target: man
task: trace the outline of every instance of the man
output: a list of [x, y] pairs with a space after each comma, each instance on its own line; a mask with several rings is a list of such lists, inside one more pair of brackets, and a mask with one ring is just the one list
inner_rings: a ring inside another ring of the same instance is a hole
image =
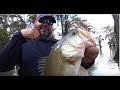
[[[54, 29], [53, 28], [53, 23], [56, 23], [56, 21], [53, 15], [51, 14], [38, 14], [33, 28], [29, 28], [23, 29], [15, 33], [15, 34], [9, 42], [4, 46], [0, 52], [0, 72], [8, 71], [12, 69], [13, 69], [14, 66], [18, 64], [20, 67], [19, 71], [18, 71], [20, 76], [40, 76], [42, 73], [42, 67], [44, 67], [44, 64], [41, 63], [44, 62], [46, 58], [49, 54], [51, 50], [51, 48], [57, 41], [52, 37], [52, 33]], [[98, 52], [98, 48], [94, 47], [90, 47], [90, 49], [88, 48], [87, 47], [85, 53], [86, 53], [84, 58], [83, 59], [82, 66], [87, 69], [92, 66], [93, 62], [94, 63], [96, 57], [97, 57], [99, 50]]]

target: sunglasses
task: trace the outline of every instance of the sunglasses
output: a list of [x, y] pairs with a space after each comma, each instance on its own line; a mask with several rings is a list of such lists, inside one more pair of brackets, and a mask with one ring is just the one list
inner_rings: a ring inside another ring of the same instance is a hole
[[51, 20], [47, 19], [39, 19], [39, 22], [45, 24], [47, 24], [51, 26], [53, 25], [53, 22]]

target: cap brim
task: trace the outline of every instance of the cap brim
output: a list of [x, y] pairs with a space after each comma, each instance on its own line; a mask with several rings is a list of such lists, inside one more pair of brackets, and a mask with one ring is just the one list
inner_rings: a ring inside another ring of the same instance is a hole
[[54, 17], [50, 16], [45, 16], [43, 17], [39, 18], [42, 19], [43, 19], [47, 17], [51, 20], [49, 21], [52, 21], [52, 23], [56, 23], [56, 21]]

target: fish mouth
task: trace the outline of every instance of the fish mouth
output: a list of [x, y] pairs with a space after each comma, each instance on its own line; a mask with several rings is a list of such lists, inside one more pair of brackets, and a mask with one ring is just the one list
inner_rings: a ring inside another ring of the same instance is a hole
[[[73, 45], [69, 43], [68, 42], [69, 45], [76, 49], [80, 49], [85, 48], [83, 46], [78, 44], [79, 45]], [[74, 51], [74, 50], [73, 49], [73, 51]]]
[[75, 62], [77, 61], [73, 60], [73, 57], [67, 57], [68, 62], [73, 65], [75, 65]]
[[76, 56], [72, 56], [70, 57], [66, 57], [68, 62], [73, 65], [75, 65], [78, 60], [81, 60], [77, 58], [81, 58], [79, 56], [75, 57]]

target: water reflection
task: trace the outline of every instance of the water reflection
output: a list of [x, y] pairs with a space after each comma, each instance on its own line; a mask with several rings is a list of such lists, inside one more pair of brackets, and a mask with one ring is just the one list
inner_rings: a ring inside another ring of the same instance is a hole
[[101, 50], [99, 47], [100, 51], [100, 52], [97, 58], [96, 57], [95, 65], [94, 63], [93, 67], [91, 67], [88, 71], [91, 77], [92, 76], [120, 76], [120, 72], [118, 66], [118, 65], [113, 59], [113, 58], [115, 55], [116, 49], [117, 51], [116, 46], [110, 46], [109, 48], [109, 44], [108, 46], [107, 41], [103, 41], [102, 44]]

